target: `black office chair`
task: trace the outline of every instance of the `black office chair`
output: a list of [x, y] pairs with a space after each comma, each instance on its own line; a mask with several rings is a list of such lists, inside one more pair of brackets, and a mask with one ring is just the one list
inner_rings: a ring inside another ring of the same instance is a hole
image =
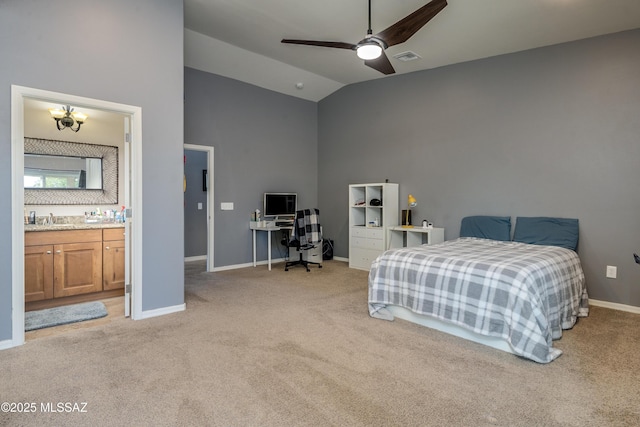
[[[315, 264], [322, 269], [322, 249], [323, 245], [322, 232], [322, 228], [319, 222], [319, 209], [297, 210], [290, 238], [284, 240], [289, 253], [289, 260], [285, 265], [285, 271], [288, 271], [289, 267], [297, 265], [304, 266], [309, 273], [309, 264]], [[295, 249], [297, 256], [295, 260], [291, 250]]]

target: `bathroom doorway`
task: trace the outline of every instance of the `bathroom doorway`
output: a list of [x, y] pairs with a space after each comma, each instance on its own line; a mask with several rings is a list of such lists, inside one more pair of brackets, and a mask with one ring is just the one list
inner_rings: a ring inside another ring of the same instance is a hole
[[[123, 155], [120, 165], [123, 199], [121, 204], [127, 207], [127, 220], [125, 224], [125, 312], [135, 319], [142, 318], [141, 289], [142, 230], [141, 217], [135, 214], [141, 212], [142, 189], [141, 180], [141, 108], [132, 106], [19, 86], [12, 86], [11, 118], [12, 156], [12, 263], [13, 267], [12, 282], [12, 346], [24, 344], [25, 335], [24, 258], [24, 208], [25, 196], [23, 184], [24, 170], [25, 104], [32, 102], [41, 102], [59, 105], [72, 105], [78, 108], [96, 112], [99, 117], [99, 112], [120, 115], [123, 120], [119, 132], [123, 141]], [[100, 120], [94, 120], [97, 126]], [[56, 127], [52, 120], [50, 125]]]

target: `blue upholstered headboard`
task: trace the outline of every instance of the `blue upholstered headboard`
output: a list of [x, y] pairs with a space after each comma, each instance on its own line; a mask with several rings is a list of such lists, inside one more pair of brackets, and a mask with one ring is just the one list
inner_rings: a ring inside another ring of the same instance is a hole
[[460, 237], [474, 237], [505, 241], [511, 240], [511, 221], [510, 217], [494, 216], [470, 216], [462, 219], [460, 233]]
[[575, 251], [577, 249], [579, 229], [578, 219], [547, 217], [517, 217], [513, 240], [519, 242], [542, 245], [546, 245], [564, 247]]
[[[578, 219], [550, 217], [517, 217], [516, 220], [513, 241], [532, 244], [564, 247], [575, 251], [577, 249], [579, 229]], [[511, 241], [511, 217], [505, 216], [469, 216], [462, 219], [460, 233], [460, 237], [473, 237], [504, 241]]]

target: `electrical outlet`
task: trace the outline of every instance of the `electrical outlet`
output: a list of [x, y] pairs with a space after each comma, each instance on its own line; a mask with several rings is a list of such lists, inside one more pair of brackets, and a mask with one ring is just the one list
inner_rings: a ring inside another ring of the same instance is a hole
[[609, 278], [613, 278], [613, 279], [617, 278], [617, 266], [609, 266], [609, 264], [606, 268], [606, 277]]

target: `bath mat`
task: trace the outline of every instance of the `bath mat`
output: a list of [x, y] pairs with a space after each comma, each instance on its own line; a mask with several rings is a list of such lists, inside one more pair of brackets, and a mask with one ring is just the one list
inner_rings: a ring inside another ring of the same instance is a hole
[[100, 318], [107, 316], [107, 311], [104, 303], [98, 301], [90, 302], [27, 312], [25, 314], [25, 331], [29, 331], [88, 320]]

